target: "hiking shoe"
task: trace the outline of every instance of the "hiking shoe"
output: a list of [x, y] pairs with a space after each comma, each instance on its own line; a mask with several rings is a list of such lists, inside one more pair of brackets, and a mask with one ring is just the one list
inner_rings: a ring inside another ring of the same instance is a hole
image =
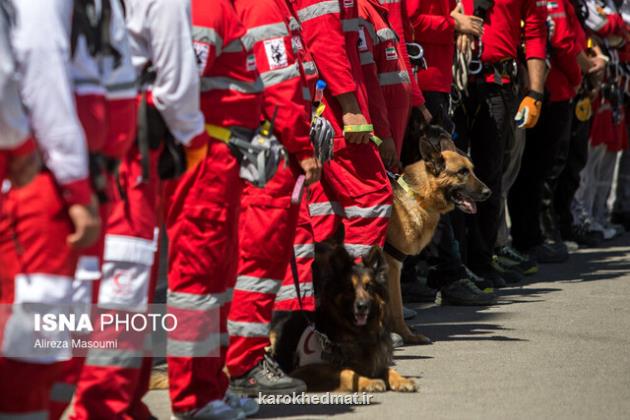
[[505, 280], [502, 276], [501, 273], [497, 272], [494, 268], [490, 267], [491, 268], [481, 271], [481, 270], [474, 273], [476, 274], [484, 279], [491, 284], [494, 289], [506, 287], [507, 284]]
[[567, 261], [569, 257], [568, 249], [564, 243], [560, 242], [545, 242], [528, 250], [528, 254], [534, 258], [539, 263], [562, 263]]
[[539, 270], [537, 263], [532, 259], [522, 254], [512, 247], [508, 245], [496, 248], [495, 252], [498, 262], [503, 266], [519, 272], [524, 275], [531, 275], [537, 273]]
[[417, 312], [416, 311], [411, 309], [404, 306], [403, 307], [403, 316], [404, 320], [409, 320], [414, 318], [417, 316]]
[[596, 231], [592, 230], [589, 223], [582, 223], [578, 224], [572, 225], [570, 230], [567, 235], [566, 239], [570, 240], [575, 241], [578, 245], [586, 247], [596, 247], [600, 246], [604, 239], [603, 233]]
[[497, 256], [495, 255], [492, 260], [491, 264], [494, 270], [496, 270], [503, 278], [507, 284], [514, 284], [519, 283], [524, 281], [524, 276], [515, 270], [508, 267], [502, 265], [498, 260]]
[[174, 413], [171, 417], [172, 420], [195, 420], [199, 419], [210, 420], [241, 420], [246, 418], [245, 414], [242, 410], [233, 408], [224, 401], [222, 400], [216, 400], [210, 402], [200, 409], [194, 410], [184, 413]]
[[390, 332], [390, 337], [392, 341], [392, 344], [393, 348], [400, 348], [404, 346], [404, 341], [402, 337], [398, 334], [394, 332]]
[[272, 394], [272, 395], [298, 393], [306, 391], [306, 385], [302, 380], [290, 377], [283, 372], [275, 360], [268, 354], [265, 355], [258, 365], [241, 377], [237, 378], [232, 378], [230, 382], [230, 391], [237, 394], [255, 397], [261, 394], [265, 395]]
[[496, 302], [496, 296], [492, 293], [485, 293], [481, 290], [468, 278], [463, 278], [452, 283], [442, 288], [440, 292], [442, 305], [467, 306], [482, 306], [491, 305]]
[[469, 279], [476, 285], [478, 289], [485, 293], [494, 293], [494, 286], [492, 281], [486, 279], [473, 273], [467, 266], [465, 269]]
[[228, 390], [225, 397], [225, 401], [228, 405], [234, 409], [238, 410], [238, 409], [242, 410], [247, 417], [255, 415], [259, 410], [259, 405], [255, 399], [246, 397], [240, 396]]
[[417, 279], [415, 280], [401, 283], [401, 290], [403, 301], [403, 303], [419, 303], [434, 302], [436, 294], [436, 290], [431, 288], [426, 285], [426, 281], [423, 282]]

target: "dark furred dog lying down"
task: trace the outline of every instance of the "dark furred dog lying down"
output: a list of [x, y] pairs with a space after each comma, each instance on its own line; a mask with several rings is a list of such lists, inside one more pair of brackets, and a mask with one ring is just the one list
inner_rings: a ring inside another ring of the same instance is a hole
[[286, 313], [276, 317], [272, 326], [272, 340], [275, 356], [284, 371], [306, 382], [308, 391], [321, 392], [325, 391], [354, 392], [360, 391], [381, 392], [389, 389], [401, 392], [414, 392], [417, 388], [413, 381], [402, 376], [391, 367], [393, 350], [389, 330], [385, 327], [387, 294], [387, 269], [382, 251], [377, 247], [373, 247], [368, 255], [358, 265], [341, 244], [324, 243], [317, 245], [313, 272], [318, 304], [315, 314], [306, 315], [300, 312]]

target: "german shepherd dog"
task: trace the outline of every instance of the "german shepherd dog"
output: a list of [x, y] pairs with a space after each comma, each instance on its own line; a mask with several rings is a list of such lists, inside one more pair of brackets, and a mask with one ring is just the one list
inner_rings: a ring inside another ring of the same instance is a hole
[[313, 274], [318, 304], [314, 314], [295, 312], [274, 319], [272, 326], [272, 343], [276, 359], [283, 370], [306, 382], [308, 391], [321, 392], [327, 391], [346, 392], [380, 392], [388, 390], [403, 392], [413, 392], [417, 389], [414, 381], [403, 377], [391, 367], [393, 350], [389, 331], [386, 327], [386, 304], [388, 297], [386, 273], [387, 269], [383, 253], [379, 247], [373, 247], [360, 263], [356, 263], [341, 243], [326, 242], [317, 244]]
[[448, 132], [435, 124], [420, 129], [419, 147], [422, 160], [405, 167], [397, 182], [392, 182], [394, 199], [391, 219], [388, 226], [385, 258], [388, 266], [388, 290], [391, 298], [388, 306], [390, 326], [393, 331], [401, 335], [406, 344], [430, 344], [431, 340], [420, 334], [414, 334], [403, 320], [402, 303], [400, 280], [403, 256], [417, 255], [428, 245], [433, 236], [441, 215], [450, 212], [456, 207], [466, 213], [476, 213], [476, 201], [486, 200], [491, 194], [490, 189], [475, 176], [470, 158], [456, 148]]

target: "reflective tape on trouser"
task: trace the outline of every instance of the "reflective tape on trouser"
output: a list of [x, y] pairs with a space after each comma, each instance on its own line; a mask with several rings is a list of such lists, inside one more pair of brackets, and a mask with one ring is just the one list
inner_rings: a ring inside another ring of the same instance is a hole
[[33, 411], [35, 412], [23, 413], [6, 413], [0, 412], [0, 420], [48, 420], [48, 411]]
[[229, 77], [218, 77], [202, 77], [201, 79], [200, 88], [201, 92], [206, 92], [214, 90], [231, 90], [243, 93], [260, 93], [263, 89], [263, 84], [260, 78], [253, 82], [234, 79]]
[[382, 73], [378, 74], [379, 80], [379, 84], [382, 86], [392, 85], [397, 84], [410, 83], [409, 75], [406, 70], [402, 70], [398, 72], [390, 72]]
[[[283, 285], [277, 294], [276, 298], [276, 302], [281, 302], [283, 301], [297, 299], [297, 295], [295, 287], [292, 283], [288, 285]], [[309, 297], [314, 295], [313, 290], [313, 283], [300, 283], [300, 294], [302, 298]]]
[[244, 322], [234, 321], [228, 320], [227, 325], [228, 332], [230, 336], [249, 337], [267, 337], [269, 334], [270, 328], [269, 324], [265, 323], [249, 322]]
[[167, 353], [168, 357], [194, 357], [219, 356], [219, 350], [222, 344], [222, 336], [219, 332], [214, 334], [211, 334], [203, 340], [195, 341], [176, 340], [169, 337], [167, 340]]
[[199, 26], [192, 26], [192, 34], [193, 40], [212, 45], [215, 47], [217, 56], [221, 55], [222, 50], [223, 46], [223, 40], [221, 36], [212, 28], [203, 27]]
[[85, 362], [86, 366], [112, 367], [138, 369], [141, 367], [142, 359], [144, 355], [143, 351], [137, 350], [90, 350]]
[[213, 309], [217, 309], [225, 303], [230, 302], [232, 297], [232, 288], [225, 291], [226, 292], [211, 294], [195, 294], [180, 292], [175, 292], [168, 289], [167, 296], [167, 306], [180, 309], [187, 309], [201, 311], [205, 311]]
[[372, 53], [368, 51], [366, 52], [364, 52], [360, 53], [360, 63], [363, 65], [371, 64], [375, 63], [375, 61]]
[[309, 213], [311, 217], [320, 216], [324, 216], [335, 215], [348, 218], [380, 218], [378, 217], [387, 218], [391, 217], [391, 205], [387, 204], [371, 206], [369, 207], [349, 206], [344, 208], [337, 202], [320, 202], [309, 204]]
[[343, 32], [349, 32], [358, 31], [359, 29], [360, 22], [358, 18], [353, 18], [351, 19], [342, 19], [341, 24], [342, 22], [342, 28]]
[[314, 244], [294, 244], [294, 253], [296, 258], [313, 258], [314, 256]]
[[298, 64], [297, 62], [289, 66], [279, 69], [267, 71], [260, 74], [260, 78], [265, 88], [266, 87], [270, 87], [282, 82], [294, 79], [300, 77], [300, 73], [298, 68]]
[[259, 42], [268, 39], [288, 36], [288, 32], [286, 24], [283, 22], [278, 22], [249, 28], [246, 34], [242, 38], [242, 42], [247, 50], [251, 50], [256, 42]]
[[56, 382], [53, 386], [50, 393], [50, 400], [56, 402], [69, 403], [72, 399], [76, 389], [76, 385], [68, 383], [60, 382]]
[[327, 14], [340, 13], [340, 9], [338, 0], [332, 0], [320, 2], [304, 8], [297, 11], [298, 19], [303, 23], [307, 21]]
[[282, 280], [280, 279], [262, 278], [251, 276], [238, 275], [234, 290], [259, 293], [272, 294], [276, 294], [281, 285]]

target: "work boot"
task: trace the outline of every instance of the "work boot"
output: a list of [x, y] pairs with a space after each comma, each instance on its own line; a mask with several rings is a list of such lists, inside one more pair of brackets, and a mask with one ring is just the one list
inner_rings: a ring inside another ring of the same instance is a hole
[[432, 302], [435, 300], [436, 290], [431, 288], [426, 285], [426, 279], [417, 279], [414, 281], [410, 281], [401, 283], [401, 290], [403, 301], [403, 303], [423, 303]]
[[494, 293], [494, 286], [492, 281], [486, 279], [473, 273], [469, 268], [465, 266], [465, 270], [468, 277], [476, 286], [480, 290], [485, 293]]
[[563, 239], [573, 241], [579, 245], [585, 247], [591, 248], [600, 246], [604, 239], [603, 234], [599, 232], [592, 230], [589, 223], [582, 223], [578, 224], [571, 225], [570, 231], [564, 232]]
[[468, 278], [464, 278], [453, 282], [441, 289], [440, 293], [442, 305], [467, 306], [484, 306], [496, 303], [496, 296], [492, 293], [485, 293], [481, 290]]
[[494, 289], [498, 289], [501, 288], [506, 287], [507, 284], [501, 273], [498, 272], [491, 266], [486, 269], [481, 269], [473, 272], [477, 275], [481, 277], [491, 284]]
[[537, 273], [539, 270], [537, 263], [532, 259], [522, 254], [512, 247], [508, 245], [496, 248], [495, 254], [499, 263], [503, 266], [519, 272], [524, 275], [531, 275]]
[[527, 253], [539, 263], [562, 263], [567, 261], [569, 257], [568, 249], [563, 242], [553, 242], [545, 241], [545, 242], [528, 250]]
[[520, 283], [524, 281], [524, 276], [517, 271], [503, 265], [498, 261], [498, 256], [494, 255], [491, 264], [494, 269], [499, 273], [508, 284], [513, 284]]
[[247, 373], [239, 378], [232, 378], [230, 382], [230, 391], [237, 394], [255, 397], [260, 394], [269, 395], [300, 393], [306, 391], [306, 385], [302, 380], [290, 377], [285, 373], [281, 369], [275, 360], [266, 353], [260, 363]]
[[170, 420], [241, 420], [246, 418], [244, 411], [230, 407], [231, 406], [224, 401], [220, 400], [216, 400], [210, 402], [200, 409], [194, 410], [184, 413], [173, 413]]

